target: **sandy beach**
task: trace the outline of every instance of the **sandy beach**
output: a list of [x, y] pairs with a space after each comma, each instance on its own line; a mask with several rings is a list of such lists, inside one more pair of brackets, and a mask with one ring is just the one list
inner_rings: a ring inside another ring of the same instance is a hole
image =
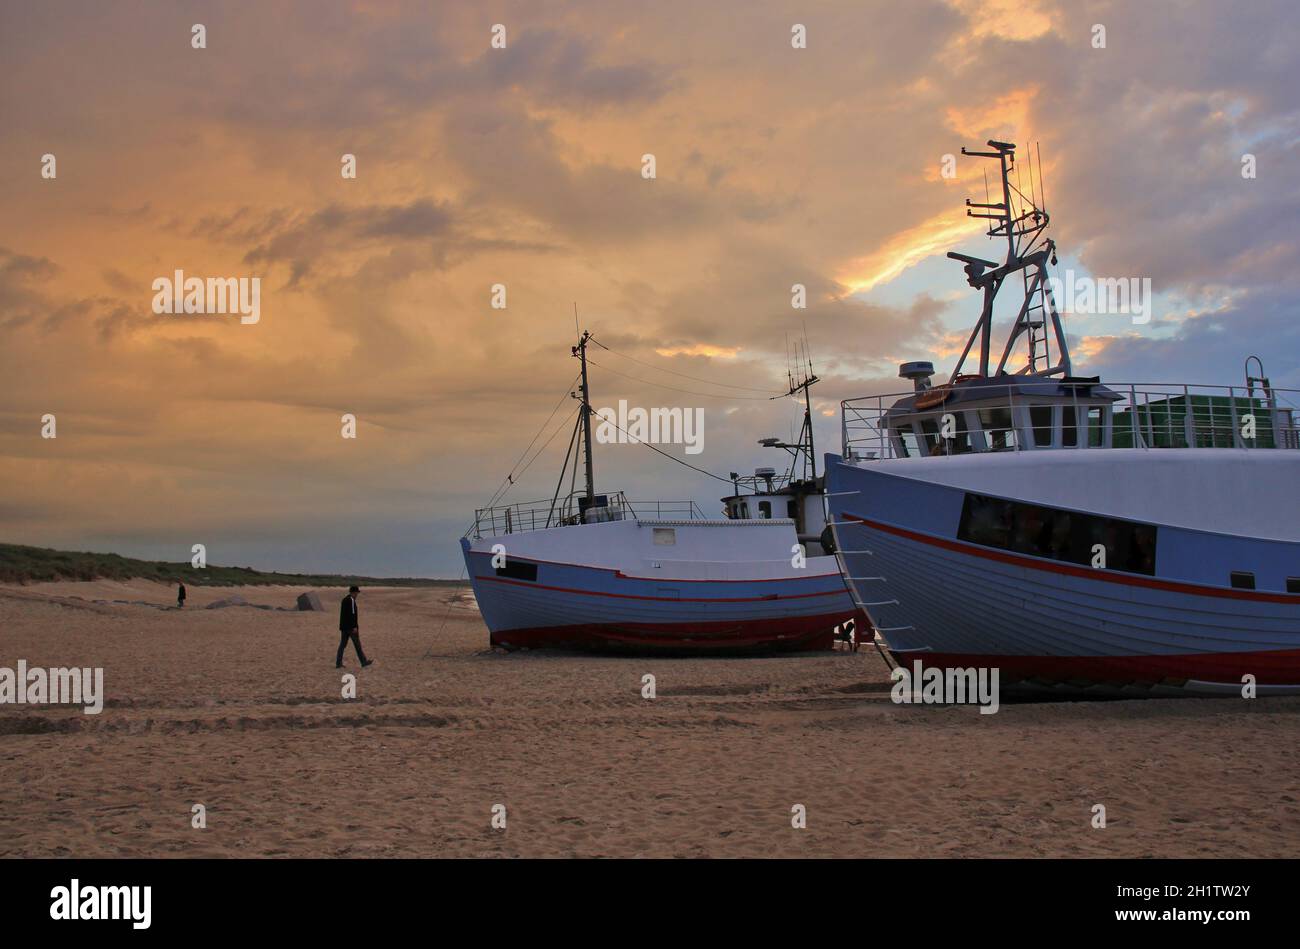
[[[293, 612], [298, 587], [192, 588], [185, 611], [174, 610], [174, 589], [155, 583], [99, 581], [0, 586], [1, 666], [103, 666], [106, 700], [97, 717], [64, 707], [0, 705], [0, 856], [350, 856], [690, 857], [1292, 856], [1300, 839], [1299, 699], [1202, 699], [1005, 705], [993, 716], [974, 709], [898, 706], [889, 701], [887, 667], [874, 650], [760, 659], [648, 659], [492, 652], [472, 601], [454, 599], [446, 588], [369, 589], [362, 593], [362, 640], [378, 664], [363, 671], [349, 652], [347, 672], [357, 674], [357, 698], [345, 700], [334, 660], [338, 590], [319, 590], [326, 612]], [[235, 592], [251, 605], [204, 609]], [[641, 698], [642, 675], [656, 676], [657, 698]], [[191, 827], [192, 805], [206, 808], [207, 828]], [[1107, 828], [1092, 828], [1092, 807], [1106, 806]], [[795, 804], [806, 807], [806, 829], [790, 826]], [[496, 804], [505, 805], [506, 829], [490, 826]]]

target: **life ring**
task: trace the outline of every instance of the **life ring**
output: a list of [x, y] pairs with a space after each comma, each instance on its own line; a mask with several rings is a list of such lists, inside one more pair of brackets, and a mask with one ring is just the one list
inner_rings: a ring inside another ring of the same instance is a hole
[[925, 410], [941, 404], [951, 395], [952, 391], [947, 384], [931, 389], [925, 393], [916, 397], [914, 405], [917, 410]]
[[916, 397], [914, 407], [918, 410], [925, 410], [941, 404], [947, 400], [953, 393], [955, 384], [972, 380], [979, 377], [973, 374], [963, 374], [950, 379], [948, 383], [935, 387]]

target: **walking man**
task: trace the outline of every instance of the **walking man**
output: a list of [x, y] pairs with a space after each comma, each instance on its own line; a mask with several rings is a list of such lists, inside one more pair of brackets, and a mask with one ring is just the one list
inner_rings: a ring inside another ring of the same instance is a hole
[[178, 608], [183, 608], [187, 594], [185, 586], [182, 581], [178, 581]]
[[359, 637], [359, 625], [357, 599], [359, 588], [353, 584], [348, 594], [341, 602], [339, 627], [341, 636], [336, 659], [336, 668], [342, 668], [344, 652], [350, 639], [363, 667], [373, 664], [373, 660], [368, 660], [365, 655]]

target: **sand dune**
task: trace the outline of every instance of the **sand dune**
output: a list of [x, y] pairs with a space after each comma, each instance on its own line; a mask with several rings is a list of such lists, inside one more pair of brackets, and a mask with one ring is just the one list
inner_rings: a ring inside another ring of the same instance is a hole
[[[0, 705], [0, 855], [7, 856], [1248, 856], [1290, 856], [1300, 838], [1300, 780], [1294, 763], [1300, 700], [1165, 700], [1005, 706], [994, 716], [973, 709], [896, 706], [889, 701], [886, 667], [873, 652], [762, 659], [633, 659], [491, 652], [473, 603], [442, 589], [365, 590], [362, 641], [379, 663], [362, 672], [349, 654], [359, 697], [346, 701], [333, 660], [338, 590], [320, 590], [326, 613], [292, 612], [298, 587], [192, 588], [185, 611], [174, 610], [174, 589], [140, 581], [0, 586], [1, 666], [103, 666], [107, 699], [98, 717], [65, 708]], [[656, 675], [658, 698], [641, 699], [641, 676]], [[1107, 829], [1089, 826], [1094, 803], [1107, 806]], [[234, 592], [251, 605], [202, 609]], [[207, 829], [190, 827], [195, 802], [207, 808]], [[490, 827], [494, 804], [506, 805], [507, 829]], [[795, 803], [807, 808], [807, 829], [790, 827]]]

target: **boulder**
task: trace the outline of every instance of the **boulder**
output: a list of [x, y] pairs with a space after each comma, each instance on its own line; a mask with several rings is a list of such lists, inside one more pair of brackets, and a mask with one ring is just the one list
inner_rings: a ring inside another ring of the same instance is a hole
[[317, 592], [306, 592], [298, 595], [297, 600], [297, 607], [298, 611], [325, 611]]
[[235, 606], [241, 606], [248, 605], [246, 600], [241, 596], [237, 594], [233, 594], [229, 597], [215, 601], [207, 605], [205, 609], [217, 609]]

